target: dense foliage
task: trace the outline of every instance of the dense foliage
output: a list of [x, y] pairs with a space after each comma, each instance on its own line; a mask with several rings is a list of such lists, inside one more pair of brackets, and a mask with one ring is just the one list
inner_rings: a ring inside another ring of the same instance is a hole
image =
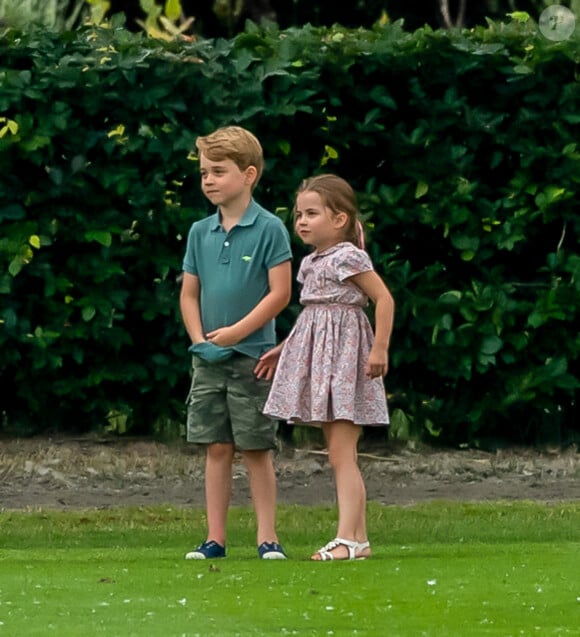
[[[480, 0], [476, 3], [465, 0], [357, 0], [347, 3], [338, 3], [334, 0], [238, 0], [234, 2], [223, 0], [0, 0], [0, 22], [15, 28], [26, 28], [35, 23], [59, 30], [75, 28], [89, 21], [98, 24], [114, 15], [124, 14], [128, 30], [163, 31], [165, 36], [170, 34], [163, 24], [183, 28], [187, 35], [201, 37], [232, 37], [243, 30], [247, 20], [257, 23], [271, 22], [283, 29], [309, 24], [318, 27], [339, 24], [348, 28], [371, 28], [376, 24], [386, 20], [403, 22], [406, 30], [410, 31], [427, 26], [434, 28], [468, 28], [487, 24], [487, 20], [503, 20], [513, 12], [527, 12], [536, 22], [546, 7], [554, 4], [554, 0]], [[580, 12], [580, 0], [561, 0], [558, 4], [573, 11], [577, 16]]]
[[[21, 434], [50, 430], [89, 430], [110, 422], [115, 427], [148, 433], [183, 419], [183, 403], [189, 383], [187, 341], [178, 313], [179, 275], [188, 225], [209, 210], [199, 191], [193, 147], [194, 138], [226, 123], [239, 123], [255, 131], [263, 142], [268, 165], [257, 195], [261, 202], [286, 218], [295, 188], [304, 175], [331, 170], [350, 180], [358, 191], [369, 231], [369, 252], [398, 302], [388, 385], [395, 437], [419, 433], [455, 443], [474, 443], [493, 436], [526, 442], [578, 433], [580, 256], [578, 252], [580, 157], [579, 39], [549, 42], [526, 21], [458, 32], [423, 29], [408, 34], [398, 23], [366, 30], [337, 27], [278, 30], [251, 25], [230, 41], [161, 42], [128, 32], [122, 24], [63, 33], [5, 31], [0, 41], [0, 357], [3, 429]], [[299, 309], [295, 300], [278, 322], [283, 337]], [[304, 251], [296, 242], [297, 261]]]

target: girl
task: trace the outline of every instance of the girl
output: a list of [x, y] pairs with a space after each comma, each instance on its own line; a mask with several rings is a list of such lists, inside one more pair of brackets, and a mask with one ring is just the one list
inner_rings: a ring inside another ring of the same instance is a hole
[[[376, 272], [364, 247], [364, 238], [354, 191], [346, 181], [336, 175], [324, 174], [303, 181], [297, 193], [294, 214], [295, 229], [300, 238], [315, 249], [301, 263], [297, 278], [302, 285], [300, 302], [304, 307], [287, 339], [261, 357], [255, 371], [258, 377], [274, 378], [263, 413], [274, 418], [322, 428], [335, 480], [338, 509], [338, 524], [336, 537], [312, 555], [313, 560], [350, 560], [370, 557], [371, 551], [366, 528], [366, 489], [357, 461], [357, 445], [363, 426], [386, 426], [389, 421], [383, 377], [387, 372], [389, 341], [393, 326], [394, 302], [390, 292]], [[364, 310], [370, 297], [375, 306], [375, 333]]]

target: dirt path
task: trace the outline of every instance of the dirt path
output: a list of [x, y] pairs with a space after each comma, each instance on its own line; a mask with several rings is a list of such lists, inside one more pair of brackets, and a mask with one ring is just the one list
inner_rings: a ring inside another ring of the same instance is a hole
[[[71, 509], [168, 504], [179, 506], [203, 506], [203, 454], [186, 444], [165, 445], [153, 442], [121, 442], [83, 438], [75, 440], [0, 440], [0, 510], [51, 508]], [[495, 453], [467, 450], [370, 450], [360, 453], [360, 464], [367, 484], [368, 499], [386, 504], [408, 504], [429, 500], [460, 500], [469, 501], [502, 500], [580, 501], [580, 455], [575, 448], [551, 453], [528, 450], [506, 450]], [[324, 451], [284, 448], [276, 455], [279, 503], [298, 504], [333, 504], [335, 500], [332, 476]], [[234, 469], [233, 504], [250, 504], [245, 468], [238, 460]]]

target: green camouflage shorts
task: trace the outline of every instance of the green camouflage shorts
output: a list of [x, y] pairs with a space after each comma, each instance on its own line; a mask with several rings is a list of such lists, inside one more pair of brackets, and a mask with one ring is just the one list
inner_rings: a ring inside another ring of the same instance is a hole
[[192, 381], [187, 400], [187, 441], [198, 444], [222, 443], [233, 442], [239, 450], [256, 450], [275, 449], [277, 445], [277, 421], [263, 415], [262, 411], [272, 382], [261, 379], [257, 379], [253, 371], [257, 361], [247, 356], [237, 354], [223, 362], [209, 363], [194, 355], [193, 360]]

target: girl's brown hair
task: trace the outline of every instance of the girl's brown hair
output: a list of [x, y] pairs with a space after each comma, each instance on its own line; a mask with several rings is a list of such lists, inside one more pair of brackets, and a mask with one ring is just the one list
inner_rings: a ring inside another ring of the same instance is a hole
[[332, 174], [322, 174], [305, 179], [300, 185], [296, 195], [307, 191], [317, 193], [320, 197], [324, 206], [330, 209], [334, 214], [345, 213], [348, 219], [345, 229], [345, 240], [349, 241], [359, 248], [365, 249], [364, 229], [359, 217], [359, 212], [356, 195], [349, 183], [339, 176]]

